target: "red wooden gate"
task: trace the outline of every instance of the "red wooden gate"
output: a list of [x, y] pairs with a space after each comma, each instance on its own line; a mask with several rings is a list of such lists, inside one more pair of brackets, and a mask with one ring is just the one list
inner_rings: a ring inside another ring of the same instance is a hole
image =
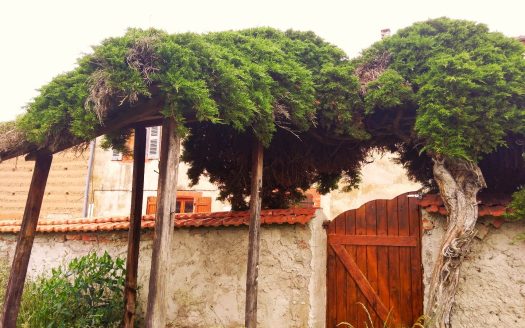
[[373, 323], [373, 327], [383, 327], [383, 323], [388, 321], [389, 327], [410, 326], [423, 314], [423, 287], [422, 280], [420, 212], [416, 198], [403, 194], [391, 200], [376, 200], [369, 202], [357, 209], [347, 211], [337, 216], [328, 226], [327, 293], [327, 328], [332, 328], [342, 322], [347, 322], [356, 327], [365, 327], [365, 322], [369, 322], [368, 314], [359, 303], [365, 305]]

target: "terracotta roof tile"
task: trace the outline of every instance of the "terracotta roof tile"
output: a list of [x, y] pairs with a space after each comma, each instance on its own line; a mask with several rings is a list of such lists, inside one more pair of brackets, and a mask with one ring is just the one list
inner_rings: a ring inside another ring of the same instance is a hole
[[[47, 233], [58, 232], [86, 232], [127, 230], [129, 227], [129, 217], [121, 216], [114, 217], [80, 218], [64, 220], [44, 219], [40, 220], [37, 227], [37, 232]], [[200, 213], [190, 214], [176, 214], [174, 218], [175, 228], [196, 227], [244, 226], [247, 226], [249, 221], [249, 211], [235, 212]], [[312, 220], [315, 215], [316, 208], [292, 208], [294, 209], [271, 210], [265, 210], [261, 211], [261, 224], [306, 224]], [[0, 233], [15, 233], [19, 231], [21, 222], [20, 220], [0, 220]], [[155, 215], [146, 215], [142, 217], [141, 225], [142, 229], [149, 229], [154, 227], [155, 223]]]
[[[479, 217], [489, 216], [496, 217], [502, 217], [506, 212], [506, 207], [510, 201], [510, 197], [507, 195], [485, 194], [481, 194], [478, 198], [478, 203]], [[425, 209], [428, 213], [439, 213], [443, 215], [447, 215], [447, 211], [439, 194], [426, 194], [419, 201], [419, 205]]]

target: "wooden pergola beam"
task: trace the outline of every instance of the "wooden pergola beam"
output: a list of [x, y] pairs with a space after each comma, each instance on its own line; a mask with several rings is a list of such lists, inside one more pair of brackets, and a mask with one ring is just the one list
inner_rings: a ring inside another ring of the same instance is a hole
[[52, 161], [52, 155], [48, 152], [38, 152], [35, 157], [35, 165], [29, 190], [20, 231], [18, 235], [16, 248], [5, 296], [0, 327], [5, 328], [15, 328], [17, 319], [26, 276], [37, 225], [45, 190], [46, 185]]
[[249, 237], [246, 288], [245, 327], [249, 328], [253, 328], [257, 326], [257, 303], [258, 281], [258, 272], [260, 245], [261, 207], [262, 199], [261, 200], [263, 167], [263, 146], [261, 142], [257, 140], [254, 146], [252, 156], [252, 166], [250, 208]]
[[[145, 122], [144, 125], [160, 125], [161, 123], [159, 112], [163, 105], [163, 99], [160, 97], [152, 97], [152, 98], [141, 100], [136, 103], [132, 106], [127, 105], [115, 110], [116, 114], [109, 118], [100, 126], [95, 130], [94, 137], [96, 137], [126, 128], [136, 126], [141, 122]], [[35, 154], [41, 149], [34, 144], [27, 143], [22, 147], [14, 151], [2, 154], [0, 160], [4, 161], [27, 153], [26, 160], [35, 160]], [[87, 141], [72, 138], [57, 145], [51, 145], [44, 148], [53, 154], [81, 144]]]
[[168, 295], [166, 294], [169, 284], [169, 269], [168, 265], [170, 258], [172, 237], [174, 233], [174, 223], [172, 214], [176, 212], [176, 198], [178, 170], [180, 151], [180, 139], [176, 133], [176, 122], [172, 119], [165, 119], [162, 128], [159, 170], [157, 205], [150, 275], [146, 320], [146, 327], [151, 328], [165, 328], [166, 324], [166, 312]]
[[140, 242], [143, 197], [144, 189], [144, 181], [146, 146], [146, 128], [143, 126], [139, 126], [134, 129], [133, 169], [131, 200], [130, 221], [128, 236], [128, 247], [126, 269], [126, 278], [124, 296], [124, 327], [129, 328], [133, 328], [136, 317], [136, 310], [137, 290], [138, 286], [137, 279]]

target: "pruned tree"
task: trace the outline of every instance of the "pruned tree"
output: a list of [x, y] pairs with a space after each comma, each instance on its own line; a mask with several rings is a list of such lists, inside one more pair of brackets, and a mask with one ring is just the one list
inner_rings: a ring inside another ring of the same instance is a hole
[[[200, 35], [189, 33], [172, 35], [156, 30], [131, 30], [123, 37], [108, 39], [80, 60], [76, 70], [57, 77], [44, 87], [17, 123], [0, 126], [0, 133], [9, 137], [0, 142], [0, 159], [39, 149], [57, 151], [87, 141], [104, 131], [104, 125], [142, 101], [153, 98], [162, 115], [176, 119], [179, 134], [185, 134], [183, 159], [190, 164], [189, 176], [194, 183], [204, 174], [219, 185], [222, 198], [230, 200], [235, 209], [243, 208], [250, 189], [251, 148], [253, 135], [264, 144], [263, 207], [287, 207], [301, 198], [304, 190], [315, 184], [322, 193], [335, 189], [342, 178], [350, 189], [358, 184], [360, 168], [371, 149], [396, 152], [411, 177], [440, 192], [449, 214], [448, 225], [434, 269], [427, 309], [433, 327], [451, 327], [450, 318], [462, 260], [474, 236], [477, 217], [477, 195], [484, 188], [500, 192], [512, 192], [525, 182], [525, 164], [522, 156], [525, 132], [525, 48], [518, 41], [490, 31], [485, 25], [466, 21], [440, 18], [415, 24], [373, 45], [354, 60], [348, 59], [344, 52], [309, 32], [281, 31], [263, 28]], [[121, 148], [130, 134], [130, 130], [120, 130], [108, 136], [107, 145]]]
[[[525, 135], [525, 72], [524, 47], [516, 40], [489, 31], [485, 25], [464, 21], [442, 18], [416, 24], [377, 44], [365, 52], [357, 62], [360, 67], [365, 67], [379, 58], [388, 57], [388, 63], [373, 81], [365, 81], [365, 108], [376, 115], [393, 110], [400, 115], [399, 122], [414, 116], [412, 128], [408, 129], [395, 123], [387, 133], [395, 132], [401, 136], [396, 146], [401, 153], [401, 159], [410, 170], [425, 160], [416, 158], [413, 150], [423, 153], [427, 163], [411, 173], [422, 178], [421, 169], [432, 169], [432, 175], [448, 212], [448, 224], [432, 274], [426, 310], [431, 320], [431, 327], [451, 327], [450, 316], [459, 279], [461, 263], [475, 234], [475, 224], [478, 218], [477, 194], [484, 188], [489, 187], [501, 191], [514, 190], [525, 178], [523, 173], [519, 173], [505, 184], [487, 185], [485, 174], [494, 180], [494, 172], [524, 167], [523, 160], [520, 155], [513, 161], [501, 156], [503, 152], [510, 154], [520, 154], [523, 150], [517, 140]], [[500, 152], [499, 163], [493, 160], [495, 152]], [[496, 179], [503, 179], [508, 175], [504, 173]], [[381, 134], [380, 127], [376, 130]]]

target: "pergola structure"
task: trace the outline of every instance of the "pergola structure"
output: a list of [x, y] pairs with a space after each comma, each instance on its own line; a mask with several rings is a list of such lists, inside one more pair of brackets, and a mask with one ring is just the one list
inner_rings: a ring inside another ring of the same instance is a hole
[[[144, 128], [162, 123], [164, 130], [161, 145], [158, 199], [147, 312], [147, 327], [164, 327], [166, 263], [173, 226], [180, 142], [177, 128], [191, 122], [226, 123], [235, 131], [253, 130], [250, 206], [250, 224], [245, 327], [256, 327], [257, 273], [262, 180], [263, 145], [270, 146], [265, 159], [270, 162], [272, 137], [278, 134], [277, 127], [293, 136], [275, 138], [283, 153], [300, 152], [304, 149], [290, 149], [290, 144], [315, 147], [320, 152], [308, 152], [308, 158], [317, 157], [304, 168], [305, 157], [295, 161], [296, 172], [312, 174], [310, 179], [294, 180], [281, 194], [293, 193], [297, 187], [318, 182], [328, 191], [343, 172], [355, 185], [368, 149], [377, 148], [399, 152], [401, 162], [415, 179], [439, 189], [447, 205], [450, 228], [443, 239], [442, 249], [453, 250], [441, 253], [434, 269], [428, 309], [438, 324], [448, 326], [462, 260], [474, 235], [474, 226], [478, 216], [477, 193], [485, 187], [513, 192], [524, 180], [522, 151], [525, 66], [522, 45], [514, 39], [490, 32], [486, 26], [472, 22], [441, 18], [415, 24], [374, 45], [353, 62], [340, 50], [308, 32], [280, 32], [265, 28], [200, 36], [189, 34], [172, 36], [156, 31], [130, 30], [125, 37], [108, 40], [95, 50], [95, 54], [80, 61], [78, 69], [53, 81], [47, 94], [37, 101], [22, 121], [34, 140], [49, 139], [39, 144], [15, 137], [13, 146], [0, 147], [0, 161], [27, 154], [26, 158], [36, 162], [4, 305], [2, 327], [14, 328], [44, 190], [53, 154], [101, 135], [115, 133], [122, 138], [122, 129], [134, 129], [136, 136], [126, 294], [127, 328], [133, 324], [144, 164]], [[315, 143], [302, 142], [293, 128], [303, 133]], [[55, 120], [41, 120], [42, 113], [50, 115]], [[200, 142], [214, 143], [213, 136]], [[512, 179], [500, 179], [510, 173]]]
[[[146, 327], [165, 327], [167, 296], [165, 292], [169, 277], [167, 267], [170, 257], [172, 236], [174, 231], [173, 215], [175, 211], [177, 184], [177, 176], [180, 153], [180, 139], [176, 132], [176, 121], [172, 118], [165, 118], [159, 113], [160, 105], [158, 98], [153, 97], [148, 100], [140, 101], [113, 118], [97, 131], [97, 136], [126, 128], [132, 128], [135, 136], [133, 150], [134, 154], [129, 233], [126, 272], [125, 292], [124, 327], [134, 327], [137, 298], [137, 278], [144, 179], [146, 136], [146, 127], [162, 124], [163, 130], [159, 165], [158, 196], [147, 306]], [[51, 165], [53, 154], [70, 147], [78, 146], [80, 142], [72, 139], [69, 144], [56, 148], [39, 149], [31, 143], [26, 143], [3, 156], [2, 161], [25, 154], [27, 160], [35, 160], [35, 165], [23, 217], [7, 288], [0, 326], [4, 328], [15, 328], [17, 318], [36, 229], [47, 180]], [[259, 254], [261, 198], [263, 155], [263, 144], [254, 138], [251, 199], [250, 204], [249, 249], [246, 289], [246, 327], [255, 327], [257, 314], [257, 282]]]
[[[251, 150], [251, 171], [243, 172], [244, 176], [250, 175], [250, 200], [249, 245], [247, 269], [245, 327], [255, 327], [257, 322], [257, 282], [259, 254], [263, 159], [264, 147], [269, 145], [278, 127], [297, 138], [295, 131], [305, 131], [317, 124], [317, 111], [323, 108], [323, 124], [342, 124], [345, 132], [351, 131], [351, 115], [337, 116], [341, 112], [350, 113], [353, 104], [346, 99], [355, 96], [358, 85], [344, 52], [309, 32], [281, 32], [267, 27], [236, 32], [223, 32], [206, 35], [184, 34], [172, 35], [156, 30], [129, 30], [125, 37], [108, 39], [94, 49], [94, 53], [79, 60], [79, 66], [71, 72], [59, 76], [43, 88], [24, 116], [10, 128], [0, 123], [0, 161], [24, 155], [36, 163], [12, 266], [3, 311], [2, 328], [14, 328], [16, 321], [42, 201], [53, 154], [83, 144], [101, 135], [124, 137], [129, 130], [134, 132], [134, 159], [125, 299], [125, 327], [132, 327], [135, 316], [136, 295], [145, 162], [145, 128], [163, 125], [160, 158], [156, 217], [146, 319], [147, 327], [165, 327], [167, 262], [170, 257], [170, 244], [174, 228], [173, 217], [176, 205], [177, 172], [180, 155], [181, 129], [187, 125], [205, 123], [221, 127], [227, 125], [228, 131], [243, 132], [243, 138], [248, 137]], [[340, 89], [337, 95], [323, 85], [333, 77]], [[297, 190], [297, 183], [293, 182], [282, 193]], [[249, 158], [248, 149], [238, 156]], [[349, 89], [345, 84], [346, 80], [354, 81]], [[52, 117], [51, 122], [45, 122], [48, 115]]]

